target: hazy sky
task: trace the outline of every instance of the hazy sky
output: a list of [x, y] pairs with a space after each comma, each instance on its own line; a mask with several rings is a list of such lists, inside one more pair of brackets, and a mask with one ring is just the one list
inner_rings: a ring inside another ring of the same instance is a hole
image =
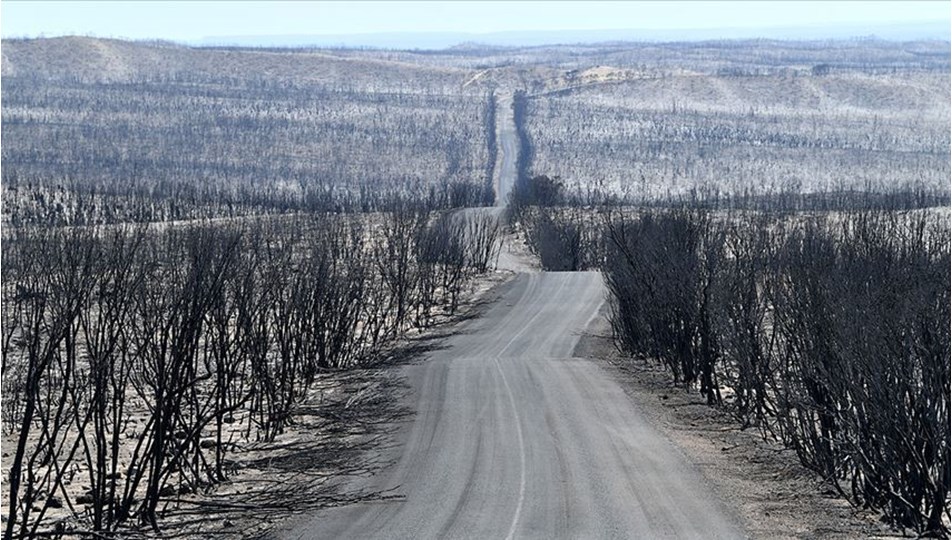
[[183, 41], [223, 35], [338, 34], [415, 31], [437, 31], [482, 33], [511, 30], [677, 29], [736, 28], [820, 25], [835, 23], [875, 23], [949, 20], [951, 2], [945, 1], [671, 1], [629, 2], [589, 1], [487, 1], [381, 1], [332, 2], [320, 1], [120, 1], [63, 1], [1, 0], [0, 5], [0, 27], [3, 37], [50, 36], [73, 34], [140, 39], [156, 38]]

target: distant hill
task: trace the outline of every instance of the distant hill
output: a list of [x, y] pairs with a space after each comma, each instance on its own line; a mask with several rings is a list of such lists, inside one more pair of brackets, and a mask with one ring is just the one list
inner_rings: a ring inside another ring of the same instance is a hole
[[644, 77], [645, 73], [752, 74], [789, 69], [808, 70], [820, 65], [823, 69], [948, 69], [950, 58], [949, 40], [899, 41], [865, 39], [796, 41], [792, 40], [745, 39], [653, 43], [616, 41], [591, 44], [510, 47], [465, 41], [441, 50], [408, 50], [360, 48], [254, 46], [246, 45], [197, 46], [157, 41], [130, 41], [73, 36], [69, 37], [3, 40], [1, 70], [3, 76], [86, 82], [252, 80], [283, 81], [296, 85], [328, 85], [339, 88], [387, 89], [450, 92], [463, 87], [478, 93], [477, 87], [525, 88], [533, 92], [557, 91], [582, 85], [608, 83]]
[[904, 41], [931, 40], [950, 40], [950, 26], [948, 21], [926, 21], [914, 23], [880, 24], [836, 24], [816, 26], [800, 26], [757, 28], [680, 29], [662, 30], [630, 29], [537, 31], [511, 31], [488, 33], [430, 32], [418, 33], [408, 32], [326, 35], [258, 35], [210, 36], [198, 41], [194, 45], [213, 45], [281, 47], [358, 47], [408, 49], [447, 49], [461, 44], [512, 47], [583, 43], [696, 41], [723, 39], [773, 39], [796, 40], [869, 38]]
[[119, 81], [190, 76], [203, 76], [242, 78], [249, 74], [262, 78], [303, 82], [347, 81], [356, 84], [367, 82], [382, 86], [412, 78], [416, 80], [430, 80], [437, 84], [461, 84], [466, 72], [447, 67], [425, 66], [375, 58], [347, 58], [314, 51], [273, 51], [258, 49], [199, 48], [165, 42], [141, 42], [71, 36], [69, 37], [3, 40], [0, 72], [4, 76], [33, 76], [49, 79], [75, 79], [91, 81]]

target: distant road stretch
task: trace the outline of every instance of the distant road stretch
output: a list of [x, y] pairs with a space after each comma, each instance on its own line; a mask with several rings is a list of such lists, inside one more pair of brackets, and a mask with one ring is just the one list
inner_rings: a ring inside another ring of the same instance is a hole
[[503, 287], [502, 294], [480, 318], [467, 321], [440, 349], [419, 362], [401, 368], [411, 386], [407, 403], [416, 413], [398, 432], [397, 443], [380, 456], [397, 462], [357, 487], [382, 490], [394, 488], [397, 499], [332, 508], [303, 519], [281, 534], [287, 538], [471, 538], [478, 539], [549, 538], [744, 538], [726, 511], [674, 446], [646, 423], [618, 383], [595, 362], [571, 357], [581, 333], [597, 315], [605, 294], [599, 273], [523, 273]]
[[516, 168], [517, 149], [518, 145], [513, 116], [511, 95], [498, 99], [496, 112], [497, 124], [497, 142], [500, 153], [500, 160], [498, 164], [496, 192], [496, 206], [503, 207], [508, 204], [509, 194], [515, 183], [517, 173]]

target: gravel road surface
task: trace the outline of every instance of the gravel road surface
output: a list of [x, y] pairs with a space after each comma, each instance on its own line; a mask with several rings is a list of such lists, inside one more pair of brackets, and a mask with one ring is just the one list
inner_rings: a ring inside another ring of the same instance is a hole
[[298, 520], [281, 534], [284, 538], [744, 538], [732, 513], [721, 504], [681, 452], [648, 424], [618, 383], [595, 362], [572, 357], [580, 335], [599, 313], [605, 298], [604, 284], [598, 272], [522, 273], [501, 288], [499, 295], [480, 317], [461, 324], [458, 331], [420, 361], [401, 367], [409, 385], [405, 405], [416, 412], [397, 432], [395, 444], [380, 450], [382, 459], [393, 459], [394, 464], [354, 488], [392, 491], [399, 498], [328, 509]]

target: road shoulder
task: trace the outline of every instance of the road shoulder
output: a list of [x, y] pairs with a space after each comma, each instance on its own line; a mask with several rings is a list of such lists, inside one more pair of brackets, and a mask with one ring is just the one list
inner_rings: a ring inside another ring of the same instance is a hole
[[229, 479], [207, 492], [182, 495], [163, 509], [163, 534], [168, 537], [193, 538], [273, 538], [290, 535], [294, 527], [328, 508], [366, 503], [378, 503], [403, 497], [395, 491], [366, 489], [370, 478], [392, 466], [400, 430], [415, 414], [407, 397], [408, 387], [400, 368], [421, 358], [428, 351], [440, 346], [441, 341], [455, 333], [463, 322], [479, 317], [514, 283], [515, 273], [501, 270], [481, 276], [468, 285], [456, 314], [439, 318], [431, 328], [411, 333], [390, 346], [377, 362], [320, 375], [306, 398], [293, 412], [294, 420], [274, 441], [253, 443], [234, 448], [229, 463], [232, 468]]
[[897, 533], [891, 532], [870, 513], [856, 509], [821, 483], [818, 478], [800, 465], [794, 452], [764, 441], [755, 429], [742, 430], [727, 413], [708, 407], [699, 394], [685, 391], [671, 383], [670, 376], [657, 366], [624, 357], [612, 346], [610, 326], [603, 313], [591, 323], [575, 348], [575, 356], [594, 360], [619, 382], [635, 406], [656, 429], [676, 445], [688, 461], [695, 465], [711, 488], [735, 512], [751, 538], [839, 540], [849, 538], [900, 538]]

